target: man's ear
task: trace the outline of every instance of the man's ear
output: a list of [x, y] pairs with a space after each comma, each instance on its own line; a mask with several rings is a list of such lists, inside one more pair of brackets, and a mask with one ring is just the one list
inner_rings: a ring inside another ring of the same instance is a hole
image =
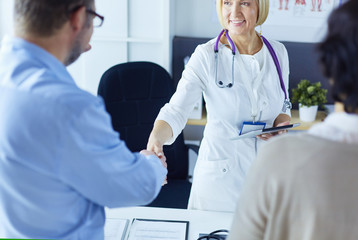
[[76, 32], [80, 31], [85, 23], [86, 19], [86, 7], [84, 6], [82, 6], [71, 14], [69, 21], [70, 21], [70, 25], [75, 32]]

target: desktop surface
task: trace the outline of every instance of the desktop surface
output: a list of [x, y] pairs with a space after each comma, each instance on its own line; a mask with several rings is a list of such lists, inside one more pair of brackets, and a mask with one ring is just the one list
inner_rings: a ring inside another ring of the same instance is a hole
[[182, 209], [166, 208], [144, 207], [131, 207], [127, 208], [116, 208], [110, 209], [106, 208], [106, 219], [129, 219], [129, 225], [126, 231], [126, 237], [130, 231], [132, 220], [135, 218], [153, 219], [162, 220], [189, 221], [188, 240], [196, 240], [199, 236], [199, 234], [205, 233], [209, 233], [216, 230], [223, 229], [230, 229], [233, 216], [233, 213], [229, 212], [220, 212], [208, 211], [192, 210]]

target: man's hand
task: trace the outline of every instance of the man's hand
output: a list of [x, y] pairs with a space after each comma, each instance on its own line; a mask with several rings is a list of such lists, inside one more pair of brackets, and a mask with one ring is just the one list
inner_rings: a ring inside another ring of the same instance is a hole
[[[163, 152], [159, 152], [157, 155], [155, 152], [147, 150], [142, 150], [141, 149], [140, 154], [146, 155], [144, 156], [152, 155], [156, 155], [160, 160], [162, 164], [166, 169], [167, 167], [166, 158]], [[162, 185], [168, 184], [167, 183], [167, 177], [166, 177]]]

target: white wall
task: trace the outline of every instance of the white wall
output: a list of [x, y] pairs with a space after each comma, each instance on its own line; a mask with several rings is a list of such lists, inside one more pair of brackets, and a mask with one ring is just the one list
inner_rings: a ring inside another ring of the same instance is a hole
[[6, 34], [11, 34], [13, 29], [13, 13], [12, 9], [13, 5], [13, 0], [0, 0], [0, 40]]
[[214, 0], [175, 0], [175, 22], [174, 20], [175, 27], [174, 31], [175, 35], [179, 36], [202, 37], [212, 38], [218, 35], [221, 29], [221, 26], [217, 20], [214, 4]]

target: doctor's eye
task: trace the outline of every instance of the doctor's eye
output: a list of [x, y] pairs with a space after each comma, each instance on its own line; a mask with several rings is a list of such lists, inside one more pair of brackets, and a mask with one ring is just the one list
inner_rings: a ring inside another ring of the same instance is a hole
[[231, 5], [231, 2], [229, 1], [224, 1], [223, 4], [226, 5]]
[[250, 6], [250, 3], [248, 2], [241, 2], [240, 5], [245, 6]]

